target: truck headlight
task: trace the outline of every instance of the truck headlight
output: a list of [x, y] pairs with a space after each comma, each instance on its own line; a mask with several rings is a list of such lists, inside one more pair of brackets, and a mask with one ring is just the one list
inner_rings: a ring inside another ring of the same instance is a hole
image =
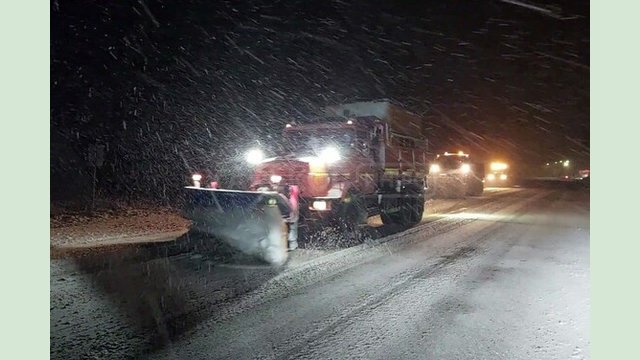
[[491, 173], [487, 175], [487, 180], [491, 181], [495, 180], [495, 175], [492, 173]]
[[282, 181], [282, 176], [276, 175], [271, 175], [270, 179], [271, 183], [280, 183], [281, 179]]
[[330, 209], [330, 206], [328, 202], [323, 200], [319, 201], [313, 201], [312, 205], [311, 210], [321, 211], [325, 211]]
[[430, 167], [429, 172], [432, 173], [436, 173], [440, 172], [440, 166], [437, 164], [432, 164]]
[[466, 174], [470, 172], [471, 171], [471, 167], [470, 164], [465, 163], [461, 165], [460, 169], [463, 174]]
[[500, 180], [507, 180], [507, 178], [508, 178], [506, 174], [501, 174], [500, 176]]
[[334, 147], [328, 147], [324, 149], [323, 149], [319, 157], [322, 161], [328, 164], [333, 163], [341, 159], [340, 152]]
[[259, 149], [252, 149], [247, 152], [246, 156], [246, 160], [249, 164], [254, 165], [255, 165], [261, 162], [264, 158], [264, 153]]

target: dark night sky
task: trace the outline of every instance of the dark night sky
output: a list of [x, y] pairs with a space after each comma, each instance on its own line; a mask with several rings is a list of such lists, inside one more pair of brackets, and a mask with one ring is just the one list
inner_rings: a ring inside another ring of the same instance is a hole
[[433, 128], [432, 150], [463, 148], [487, 157], [499, 155], [533, 164], [566, 157], [587, 164], [589, 156], [589, 4], [585, 1], [536, 2], [558, 16], [499, 1], [364, 1], [351, 3], [344, 1], [63, 1], [51, 2], [51, 152], [52, 198], [65, 196], [56, 183], [82, 180], [89, 170], [82, 158], [88, 146], [98, 141], [109, 144], [106, 166], [100, 170], [101, 187], [110, 191], [165, 191], [180, 187], [185, 175], [194, 169], [232, 163], [251, 141], [278, 132], [283, 124], [330, 103], [391, 97], [426, 117]]

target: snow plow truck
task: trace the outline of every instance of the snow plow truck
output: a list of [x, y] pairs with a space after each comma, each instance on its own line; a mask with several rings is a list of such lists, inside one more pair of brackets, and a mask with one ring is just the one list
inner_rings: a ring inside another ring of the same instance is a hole
[[430, 165], [427, 179], [429, 189], [435, 198], [460, 198], [469, 195], [474, 196], [478, 196], [482, 194], [484, 190], [484, 164], [476, 162], [471, 158], [469, 154], [460, 151], [458, 152], [447, 152], [438, 155]]
[[373, 101], [337, 105], [325, 107], [315, 121], [303, 124], [287, 124], [274, 154], [266, 154], [263, 149], [252, 149], [246, 155], [246, 160], [253, 165], [253, 179], [248, 189], [240, 191], [220, 188], [214, 179], [204, 179], [198, 173], [193, 176], [194, 185], [186, 187], [188, 204], [184, 210], [184, 216], [191, 220], [194, 228], [225, 242], [238, 250], [261, 259], [273, 265], [283, 265], [287, 260], [288, 252], [297, 248], [299, 229], [303, 227], [317, 228], [336, 227], [348, 233], [357, 233], [358, 226], [366, 223], [369, 216], [380, 214], [383, 224], [393, 224], [409, 227], [421, 221], [424, 209], [427, 168], [427, 143], [422, 118], [389, 101]]
[[509, 187], [513, 185], [513, 181], [509, 166], [506, 162], [499, 161], [495, 161], [490, 163], [485, 179], [485, 185], [493, 187]]

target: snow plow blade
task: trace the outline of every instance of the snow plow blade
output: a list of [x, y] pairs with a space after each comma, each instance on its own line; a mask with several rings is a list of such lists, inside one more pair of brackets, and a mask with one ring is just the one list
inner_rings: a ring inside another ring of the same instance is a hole
[[212, 235], [245, 254], [255, 257], [272, 265], [278, 266], [284, 264], [288, 258], [287, 225], [285, 219], [289, 216], [290, 208], [286, 198], [274, 192], [259, 192], [187, 187], [187, 204], [182, 214], [193, 222], [193, 228], [197, 231]]

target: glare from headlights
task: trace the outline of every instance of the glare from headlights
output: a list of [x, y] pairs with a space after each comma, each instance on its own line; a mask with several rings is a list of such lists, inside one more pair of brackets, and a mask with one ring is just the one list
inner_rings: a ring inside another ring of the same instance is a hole
[[252, 149], [247, 152], [246, 156], [246, 160], [249, 164], [254, 165], [259, 164], [264, 158], [264, 153], [259, 149]]
[[493, 171], [498, 171], [505, 170], [509, 167], [508, 166], [506, 163], [500, 162], [492, 162], [490, 165], [490, 169]]
[[470, 164], [465, 163], [461, 165], [460, 169], [463, 174], [466, 174], [470, 172], [471, 171], [471, 167]]
[[495, 175], [492, 173], [487, 175], [487, 180], [488, 180], [492, 181], [495, 180]]
[[437, 164], [432, 164], [430, 167], [429, 172], [432, 173], [436, 173], [440, 172], [440, 166]]
[[334, 147], [328, 147], [324, 149], [323, 149], [319, 157], [321, 160], [328, 164], [333, 163], [337, 161], [341, 158], [339, 151]]
[[507, 180], [507, 175], [505, 174], [501, 174], [500, 176], [500, 180]]

